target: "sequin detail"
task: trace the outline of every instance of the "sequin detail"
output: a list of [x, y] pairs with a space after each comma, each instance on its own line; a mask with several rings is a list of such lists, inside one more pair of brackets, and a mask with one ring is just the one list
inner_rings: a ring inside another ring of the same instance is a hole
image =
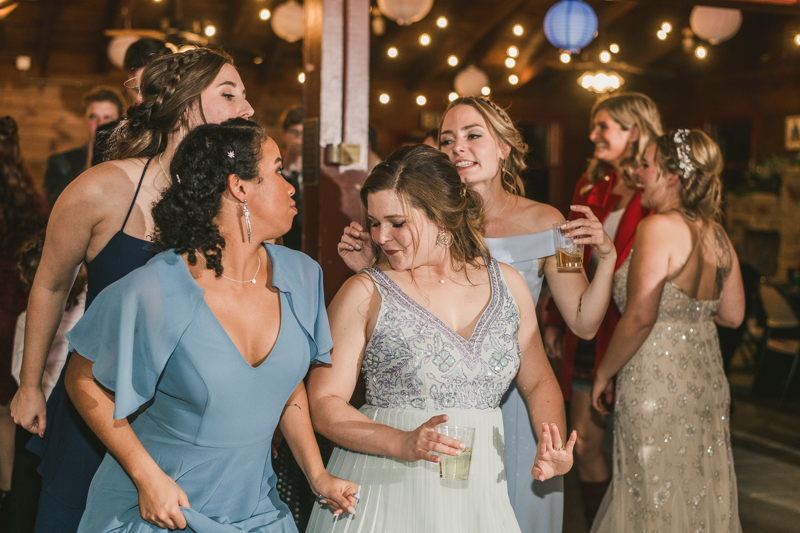
[[438, 318], [405, 294], [384, 272], [377, 268], [365, 270], [372, 278], [382, 298], [379, 314], [371, 337], [366, 347], [361, 370], [365, 377], [367, 404], [384, 408], [433, 409], [496, 409], [519, 368], [521, 354], [517, 340], [520, 318], [519, 311], [506, 285], [498, 264], [493, 260], [489, 268], [491, 291], [490, 301], [480, 318], [470, 339], [465, 339]]

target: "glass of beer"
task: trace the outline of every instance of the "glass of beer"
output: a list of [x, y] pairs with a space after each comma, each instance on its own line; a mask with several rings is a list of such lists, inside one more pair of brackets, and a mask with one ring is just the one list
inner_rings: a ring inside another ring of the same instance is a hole
[[558, 223], [553, 225], [553, 232], [555, 247], [557, 267], [559, 271], [575, 271], [583, 268], [584, 245], [574, 243], [572, 238], [566, 237], [562, 227], [564, 223]]
[[471, 461], [472, 450], [475, 428], [440, 424], [434, 429], [438, 433], [443, 434], [461, 441], [465, 446], [460, 455], [454, 456], [439, 453], [440, 459], [440, 479], [464, 480], [468, 479]]

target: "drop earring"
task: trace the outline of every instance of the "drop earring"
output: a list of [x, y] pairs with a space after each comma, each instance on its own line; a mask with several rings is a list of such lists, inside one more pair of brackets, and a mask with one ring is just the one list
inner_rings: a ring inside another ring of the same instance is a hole
[[452, 245], [453, 239], [453, 235], [449, 232], [442, 228], [438, 232], [436, 240], [436, 244], [443, 247], [448, 248]]
[[245, 223], [247, 231], [248, 238], [248, 242], [252, 242], [251, 228], [250, 217], [250, 212], [247, 207], [247, 199], [243, 200], [242, 209], [243, 216], [245, 217]]

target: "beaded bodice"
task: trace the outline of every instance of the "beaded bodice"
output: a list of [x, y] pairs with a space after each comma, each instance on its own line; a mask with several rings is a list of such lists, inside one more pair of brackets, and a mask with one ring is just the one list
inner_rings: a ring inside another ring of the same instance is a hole
[[383, 271], [374, 267], [366, 271], [372, 278], [382, 298], [381, 305], [375, 327], [365, 350], [362, 367], [366, 380], [366, 399], [368, 404], [379, 407], [429, 410], [458, 409], [495, 409], [519, 369], [521, 354], [517, 339], [520, 317], [518, 308], [506, 285], [498, 264], [493, 259], [489, 266], [491, 297], [470, 338], [466, 340], [446, 324], [403, 292]]

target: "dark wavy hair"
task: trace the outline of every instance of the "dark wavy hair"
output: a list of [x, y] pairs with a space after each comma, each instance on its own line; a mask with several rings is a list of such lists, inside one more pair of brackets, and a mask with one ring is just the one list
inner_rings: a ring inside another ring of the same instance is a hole
[[23, 241], [32, 234], [44, 228], [46, 221], [44, 203], [34, 187], [33, 181], [24, 163], [20, 149], [18, 127], [14, 119], [8, 115], [0, 118], [0, 247], [5, 251], [15, 251]]
[[[368, 209], [368, 195], [386, 190], [394, 191], [404, 203], [422, 211], [425, 216], [453, 236], [450, 252], [454, 270], [460, 271], [468, 264], [480, 266], [478, 259], [484, 257], [489, 261], [490, 253], [483, 237], [484, 229], [483, 203], [479, 194], [466, 188], [462, 183], [457, 171], [446, 154], [424, 144], [401, 147], [390, 155], [388, 159], [374, 168], [361, 189], [360, 196], [364, 207]], [[376, 258], [379, 251], [376, 244], [376, 251]]]
[[[183, 52], [159, 57], [147, 65], [140, 80], [140, 90], [143, 101], [128, 108], [126, 118], [122, 120], [112, 136], [108, 159], [114, 160], [135, 157], [151, 157], [164, 150], [169, 133], [184, 126], [188, 131], [187, 110], [199, 99], [201, 94], [212, 82], [225, 64], [233, 64], [232, 58], [223, 51], [204, 48], [198, 48]], [[200, 113], [205, 123], [205, 116], [200, 102]]]
[[223, 272], [221, 256], [226, 243], [215, 221], [221, 209], [223, 193], [228, 188], [228, 176], [234, 174], [246, 181], [259, 179], [258, 168], [262, 155], [262, 146], [269, 138], [265, 131], [256, 123], [242, 118], [235, 118], [220, 124], [209, 124], [198, 126], [181, 142], [170, 164], [170, 177], [172, 184], [152, 209], [155, 228], [153, 235], [153, 243], [161, 249], [173, 249], [178, 254], [188, 253], [189, 264], [196, 265], [196, 251], [202, 252], [208, 269], [213, 270], [218, 278]]

